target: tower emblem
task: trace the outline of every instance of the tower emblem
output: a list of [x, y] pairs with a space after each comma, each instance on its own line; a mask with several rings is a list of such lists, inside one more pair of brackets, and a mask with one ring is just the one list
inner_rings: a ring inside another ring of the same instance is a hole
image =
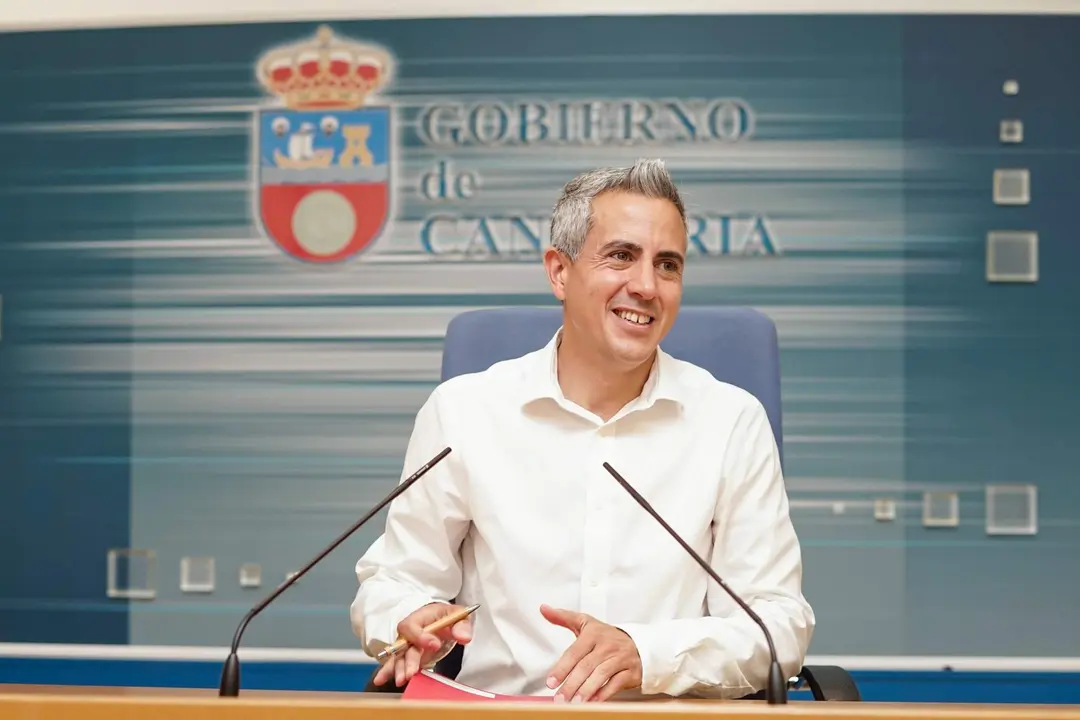
[[256, 121], [258, 212], [264, 231], [283, 251], [300, 260], [323, 263], [343, 261], [367, 248], [382, 232], [389, 214], [392, 118], [389, 105], [369, 103], [375, 94], [390, 80], [393, 71], [391, 54], [381, 48], [335, 37], [329, 27], [319, 27], [315, 39], [272, 49], [260, 58], [256, 67], [257, 79], [279, 102], [258, 111]]

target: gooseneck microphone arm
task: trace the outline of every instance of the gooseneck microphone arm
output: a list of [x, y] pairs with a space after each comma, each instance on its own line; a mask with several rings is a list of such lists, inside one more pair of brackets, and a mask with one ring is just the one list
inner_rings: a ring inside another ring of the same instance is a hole
[[753, 609], [733, 591], [715, 571], [658, 513], [609, 463], [604, 462], [603, 466], [626, 491], [665, 529], [702, 568], [746, 613], [762, 630], [766, 639], [771, 659], [766, 691], [767, 704], [786, 704], [788, 700], [787, 695], [787, 683], [779, 663], [773, 639], [766, 625]]
[[265, 598], [248, 611], [236, 629], [231, 647], [231, 651], [223, 666], [218, 696], [225, 697], [235, 697], [239, 695], [240, 681], [240, 668], [237, 653], [243, 633], [251, 620], [261, 612], [288, 588], [302, 577], [326, 556], [411, 486], [451, 452], [451, 448], [447, 447], [406, 480], [397, 485], [391, 493], [297, 572], [289, 577]]

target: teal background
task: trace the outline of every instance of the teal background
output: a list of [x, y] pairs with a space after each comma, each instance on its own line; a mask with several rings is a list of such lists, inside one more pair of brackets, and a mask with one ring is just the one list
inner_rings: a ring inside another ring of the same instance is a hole
[[[393, 487], [414, 412], [436, 383], [442, 330], [455, 312], [488, 305], [552, 303], [535, 254], [560, 185], [581, 169], [664, 156], [687, 195], [695, 237], [685, 302], [758, 306], [777, 321], [783, 352], [786, 473], [806, 563], [805, 590], [819, 617], [812, 654], [1071, 656], [1080, 644], [1080, 630], [1068, 620], [1080, 590], [1078, 488], [1067, 451], [1077, 431], [1078, 251], [1071, 217], [1078, 160], [1080, 25], [1075, 17], [734, 17], [420, 20], [334, 23], [336, 34], [381, 43], [398, 57], [397, 75], [384, 94], [395, 106], [394, 223], [364, 256], [331, 268], [307, 266], [285, 257], [255, 229], [252, 146], [254, 113], [266, 100], [252, 67], [263, 50], [312, 35], [309, 23], [30, 33], [0, 36], [0, 293], [4, 298], [0, 354], [0, 542], [9, 560], [0, 579], [0, 641], [223, 646], [245, 609]], [[417, 126], [432, 103], [626, 100], [738, 99], [753, 111], [753, 135], [733, 143], [611, 136], [606, 143], [430, 146]], [[351, 567], [379, 530], [360, 532], [250, 627], [248, 645], [355, 649], [346, 613], [355, 585]], [[986, 284], [985, 234], [1006, 227], [1040, 232], [1040, 281], [1032, 286]], [[999, 482], [1037, 484], [1040, 533], [1033, 537], [987, 537], [983, 486]], [[150, 548], [157, 553], [157, 600], [137, 603], [105, 598], [105, 557], [110, 547]], [[1007, 165], [1032, 169], [1034, 202], [1022, 208], [998, 208], [991, 201], [991, 172]], [[417, 188], [441, 160], [480, 181], [473, 197], [428, 199]], [[920, 497], [930, 488], [959, 492], [960, 527], [923, 529]], [[179, 592], [179, 563], [187, 555], [216, 557], [217, 590], [204, 596]], [[240, 589], [236, 571], [241, 562], [262, 563], [263, 590]], [[1025, 143], [999, 145], [998, 121], [1023, 118]], [[879, 496], [897, 499], [897, 521], [876, 522], [870, 506]], [[1020, 80], [1019, 96], [1001, 94], [1007, 78]], [[765, 254], [741, 255], [748, 237]]]

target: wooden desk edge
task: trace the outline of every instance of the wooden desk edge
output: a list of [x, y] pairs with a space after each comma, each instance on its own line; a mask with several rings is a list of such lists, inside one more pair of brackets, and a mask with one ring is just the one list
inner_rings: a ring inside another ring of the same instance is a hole
[[647, 715], [651, 718], [746, 718], [751, 720], [774, 715], [793, 717], [805, 720], [840, 718], [847, 720], [897, 720], [907, 718], [922, 720], [1025, 720], [1043, 717], [1054, 720], [1080, 720], [1080, 706], [996, 704], [992, 705], [848, 703], [795, 702], [784, 706], [769, 706], [761, 702], [736, 701], [675, 700], [615, 702], [578, 705], [519, 703], [410, 701], [368, 693], [332, 693], [272, 691], [242, 691], [240, 698], [219, 698], [214, 691], [178, 689], [0, 685], [0, 716], [8, 720], [111, 720], [146, 716], [162, 720], [190, 717], [193, 710], [203, 711], [203, 720], [250, 719], [355, 717], [357, 710], [379, 711], [381, 716], [401, 720], [418, 718], [446, 720], [489, 719], [525, 714], [541, 714], [548, 720], [558, 720], [582, 713], [606, 717]]

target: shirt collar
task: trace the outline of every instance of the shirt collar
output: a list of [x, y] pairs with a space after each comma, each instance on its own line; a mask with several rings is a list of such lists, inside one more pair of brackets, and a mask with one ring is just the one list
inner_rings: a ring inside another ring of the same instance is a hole
[[[523, 380], [524, 390], [522, 398], [522, 406], [527, 405], [537, 400], [550, 399], [562, 404], [567, 402], [558, 381], [557, 366], [557, 349], [561, 340], [562, 329], [561, 327], [543, 349], [535, 353], [532, 361], [526, 364]], [[680, 381], [678, 367], [673, 358], [658, 347], [657, 356], [641, 394], [635, 402], [639, 403], [638, 408], [643, 409], [650, 407], [658, 401], [670, 401], [681, 405], [687, 402], [687, 390]]]

